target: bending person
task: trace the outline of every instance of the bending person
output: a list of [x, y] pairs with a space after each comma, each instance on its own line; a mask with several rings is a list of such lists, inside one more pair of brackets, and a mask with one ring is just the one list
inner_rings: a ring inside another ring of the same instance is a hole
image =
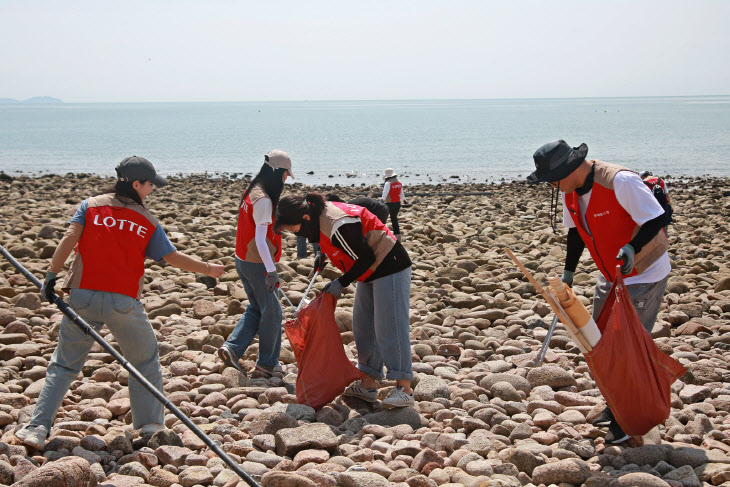
[[[397, 386], [383, 402], [384, 407], [401, 407], [414, 405], [411, 384], [413, 378], [409, 330], [409, 310], [411, 271], [411, 261], [406, 250], [381, 221], [363, 207], [337, 202], [327, 202], [316, 192], [305, 196], [289, 196], [282, 198], [277, 208], [277, 226], [319, 243], [322, 251], [344, 275], [326, 285], [325, 291], [339, 299], [344, 288], [357, 281], [353, 309], [353, 331], [358, 353], [358, 367], [367, 377], [348, 386], [343, 394], [372, 402], [377, 402], [377, 381], [387, 378], [396, 381]], [[315, 267], [322, 267], [321, 256], [315, 262]], [[383, 366], [388, 370], [383, 376]]]
[[243, 372], [238, 362], [258, 334], [259, 336], [259, 351], [255, 369], [267, 376], [283, 372], [278, 360], [280, 354], [282, 311], [278, 296], [279, 280], [275, 264], [281, 258], [281, 235], [275, 235], [273, 231], [275, 209], [288, 176], [292, 176], [290, 157], [282, 150], [273, 150], [265, 155], [265, 161], [259, 172], [252, 180], [242, 196], [239, 208], [236, 242], [236, 269], [248, 298], [249, 304], [228, 339], [217, 352], [224, 364]]
[[[625, 283], [643, 327], [650, 333], [656, 320], [671, 268], [666, 235], [661, 230], [665, 224], [665, 212], [639, 176], [627, 168], [597, 160], [586, 160], [588, 148], [585, 143], [573, 149], [562, 139], [543, 144], [533, 155], [536, 169], [526, 180], [531, 183], [546, 182], [562, 194], [563, 225], [568, 228], [566, 261], [562, 280], [570, 286], [583, 250], [587, 247], [600, 273], [595, 288], [593, 302], [593, 318], [596, 322], [606, 301], [616, 273], [616, 266], [620, 261]], [[606, 437], [607, 443], [619, 443], [628, 439], [608, 407], [592, 424], [599, 426], [608, 426], [609, 433]]]
[[[167, 180], [157, 174], [152, 164], [144, 158], [133, 156], [123, 160], [116, 168], [118, 183], [101, 194], [82, 201], [69, 223], [69, 227], [54, 253], [41, 292], [41, 299], [49, 301], [58, 275], [71, 252], [76, 248], [76, 254], [62, 289], [71, 293], [67, 303], [97, 332], [106, 324], [117, 341], [125, 358], [159, 391], [164, 390], [156, 337], [140, 299], [144, 285], [145, 259], [164, 260], [169, 264], [184, 270], [201, 273], [216, 278], [225, 273], [222, 265], [206, 263], [176, 251], [158, 221], [144, 206], [144, 201], [155, 188], [167, 185]], [[47, 369], [46, 379], [29, 423], [14, 434], [26, 445], [42, 449], [62, 401], [71, 383], [80, 372], [94, 341], [64, 315], [61, 322], [58, 343]], [[129, 388], [133, 427], [144, 435], [163, 429], [164, 406], [134, 378], [129, 377]]]

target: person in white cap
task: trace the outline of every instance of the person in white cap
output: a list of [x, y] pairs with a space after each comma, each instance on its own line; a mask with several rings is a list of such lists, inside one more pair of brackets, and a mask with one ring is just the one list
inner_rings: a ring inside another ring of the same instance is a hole
[[402, 184], [397, 177], [398, 176], [392, 168], [386, 168], [383, 178], [385, 181], [382, 194], [381, 199], [388, 207], [390, 215], [393, 232], [397, 240], [401, 241], [401, 234], [398, 220], [398, 216], [401, 206], [401, 202], [407, 204]]
[[[132, 156], [123, 160], [116, 168], [118, 179], [115, 185], [82, 202], [69, 222], [69, 226], [53, 255], [41, 291], [41, 299], [50, 301], [57, 278], [72, 251], [77, 251], [61, 289], [69, 293], [68, 304], [98, 332], [105, 324], [118, 343], [124, 357], [159, 391], [163, 391], [163, 380], [156, 337], [140, 298], [143, 290], [146, 258], [158, 261], [163, 260], [174, 267], [216, 278], [224, 274], [225, 266], [204, 262], [177, 251], [158, 221], [143, 204], [155, 188], [165, 186], [167, 182], [146, 158]], [[81, 370], [94, 341], [64, 315], [60, 325], [58, 343], [47, 369], [45, 381], [29, 423], [14, 433], [27, 446], [41, 450], [68, 389]], [[129, 390], [133, 425], [144, 437], [164, 428], [164, 406], [134, 378], [129, 378]]]
[[282, 311], [278, 296], [279, 279], [275, 264], [280, 258], [282, 250], [281, 236], [273, 232], [275, 221], [275, 210], [284, 187], [284, 183], [289, 176], [293, 178], [291, 158], [283, 150], [272, 150], [265, 155], [265, 160], [258, 174], [253, 178], [242, 196], [239, 208], [236, 242], [236, 268], [248, 298], [249, 304], [228, 339], [218, 351], [218, 355], [225, 365], [242, 370], [238, 362], [258, 334], [259, 350], [255, 369], [267, 377], [283, 372], [278, 360], [280, 352]]

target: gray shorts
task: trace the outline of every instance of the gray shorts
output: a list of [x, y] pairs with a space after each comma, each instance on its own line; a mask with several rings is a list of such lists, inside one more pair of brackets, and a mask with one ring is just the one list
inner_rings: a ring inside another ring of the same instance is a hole
[[[657, 317], [669, 276], [657, 282], [628, 285], [626, 287], [632, 299], [635, 308], [643, 326], [649, 333], [651, 333]], [[593, 303], [593, 319], [597, 321], [599, 315], [607, 299], [612, 283], [606, 280], [604, 276], [600, 274], [595, 287]]]

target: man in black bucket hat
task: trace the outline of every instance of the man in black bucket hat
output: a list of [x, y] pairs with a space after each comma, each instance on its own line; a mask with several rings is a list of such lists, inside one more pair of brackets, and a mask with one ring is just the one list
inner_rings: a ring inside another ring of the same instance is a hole
[[[600, 273], [595, 287], [593, 305], [593, 319], [597, 320], [615, 278], [616, 264], [620, 262], [625, 284], [644, 328], [650, 333], [654, 326], [671, 268], [667, 251], [668, 245], [666, 235], [661, 230], [664, 225], [664, 211], [639, 176], [627, 168], [597, 160], [586, 160], [588, 149], [586, 143], [574, 148], [562, 140], [555, 140], [540, 147], [533, 155], [536, 170], [526, 178], [529, 183], [549, 182], [554, 190], [551, 224], [555, 227], [558, 199], [562, 194], [563, 225], [568, 228], [566, 261], [562, 280], [570, 286], [582, 253], [587, 246]], [[619, 443], [628, 439], [612, 415], [608, 407], [593, 424], [610, 427], [606, 442]]]

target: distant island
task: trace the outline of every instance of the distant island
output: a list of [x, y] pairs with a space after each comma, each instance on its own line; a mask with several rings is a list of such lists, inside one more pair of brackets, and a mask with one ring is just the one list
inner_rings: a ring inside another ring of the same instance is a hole
[[0, 98], [0, 104], [59, 104], [64, 102], [60, 99], [46, 96], [39, 96], [23, 100], [18, 100], [10, 98]]

